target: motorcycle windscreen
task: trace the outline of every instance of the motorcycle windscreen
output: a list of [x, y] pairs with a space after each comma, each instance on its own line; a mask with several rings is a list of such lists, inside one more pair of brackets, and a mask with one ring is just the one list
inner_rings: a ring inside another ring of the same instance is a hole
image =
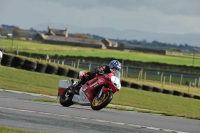
[[110, 70], [114, 72], [114, 76], [115, 76], [120, 79], [120, 74], [121, 76], [120, 71], [119, 71], [115, 69]]

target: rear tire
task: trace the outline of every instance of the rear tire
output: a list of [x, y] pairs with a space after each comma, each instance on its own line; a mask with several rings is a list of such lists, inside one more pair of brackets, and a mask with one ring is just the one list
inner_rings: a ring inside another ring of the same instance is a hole
[[113, 93], [111, 91], [107, 91], [104, 93], [102, 93], [102, 95], [99, 101], [97, 97], [98, 96], [95, 96], [91, 104], [91, 108], [94, 110], [99, 110], [107, 106], [111, 101], [113, 97]]
[[67, 88], [60, 97], [60, 104], [65, 107], [68, 107], [74, 104], [72, 101], [73, 95], [71, 92], [70, 94], [66, 92], [69, 90]]

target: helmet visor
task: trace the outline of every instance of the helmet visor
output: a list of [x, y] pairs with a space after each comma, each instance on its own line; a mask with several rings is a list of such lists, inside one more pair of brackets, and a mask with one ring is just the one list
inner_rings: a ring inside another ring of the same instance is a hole
[[116, 77], [120, 78], [120, 71], [116, 69], [110, 69], [111, 73], [112, 71]]

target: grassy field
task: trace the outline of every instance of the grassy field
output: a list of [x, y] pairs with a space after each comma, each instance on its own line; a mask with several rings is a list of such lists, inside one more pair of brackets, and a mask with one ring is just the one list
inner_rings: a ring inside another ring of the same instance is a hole
[[[8, 51], [16, 51], [19, 46], [19, 53], [21, 52], [25, 52], [42, 54], [55, 55], [55, 54], [60, 55], [67, 56], [65, 55], [74, 56], [82, 56], [89, 57], [87, 56], [96, 57], [100, 57], [105, 58], [109, 57], [113, 58], [122, 59], [126, 60], [126, 59], [135, 61], [152, 62], [158, 62], [171, 64], [182, 65], [189, 65], [189, 66], [193, 65], [193, 57], [189, 58], [182, 56], [184, 57], [168, 56], [155, 54], [136, 52], [128, 52], [115, 50], [101, 49], [88, 48], [59, 45], [45, 44], [41, 43], [37, 43], [29, 41], [22, 41], [14, 40], [12, 44], [12, 40], [5, 40], [4, 45], [5, 50]], [[200, 60], [199, 58], [194, 60], [194, 65], [196, 66], [200, 66]]]
[[0, 132], [3, 133], [50, 133], [52, 132], [47, 132], [35, 131], [25, 130], [17, 129], [6, 127], [0, 127]]
[[[200, 119], [200, 100], [186, 98], [169, 95], [162, 94], [160, 93], [156, 93], [139, 90], [122, 87], [121, 91], [120, 91], [114, 95], [114, 98], [111, 103], [121, 105], [131, 106], [133, 107], [146, 109], [151, 110], [155, 113], [155, 112], [166, 115], [178, 116], [190, 118], [195, 119]], [[35, 72], [27, 71], [21, 69], [17, 69], [10, 67], [8, 67], [0, 66], [0, 78], [1, 76], [0, 84], [0, 88], [4, 89], [22, 91], [36, 93], [45, 94], [55, 96], [57, 95], [58, 83], [59, 79], [68, 79], [68, 77], [66, 77], [55, 75], [39, 73]], [[150, 112], [152, 111], [148, 111], [146, 112]]]

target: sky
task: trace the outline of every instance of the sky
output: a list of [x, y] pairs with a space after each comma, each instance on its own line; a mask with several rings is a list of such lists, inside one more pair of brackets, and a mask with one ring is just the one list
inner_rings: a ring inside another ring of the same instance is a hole
[[137, 30], [141, 31], [161, 33], [176, 34], [183, 34], [200, 33], [200, 0], [0, 0], [0, 25], [3, 24], [16, 25], [24, 29], [28, 29], [43, 23], [49, 23], [68, 24], [81, 27], [93, 28], [98, 27], [107, 27], [119, 30]]

